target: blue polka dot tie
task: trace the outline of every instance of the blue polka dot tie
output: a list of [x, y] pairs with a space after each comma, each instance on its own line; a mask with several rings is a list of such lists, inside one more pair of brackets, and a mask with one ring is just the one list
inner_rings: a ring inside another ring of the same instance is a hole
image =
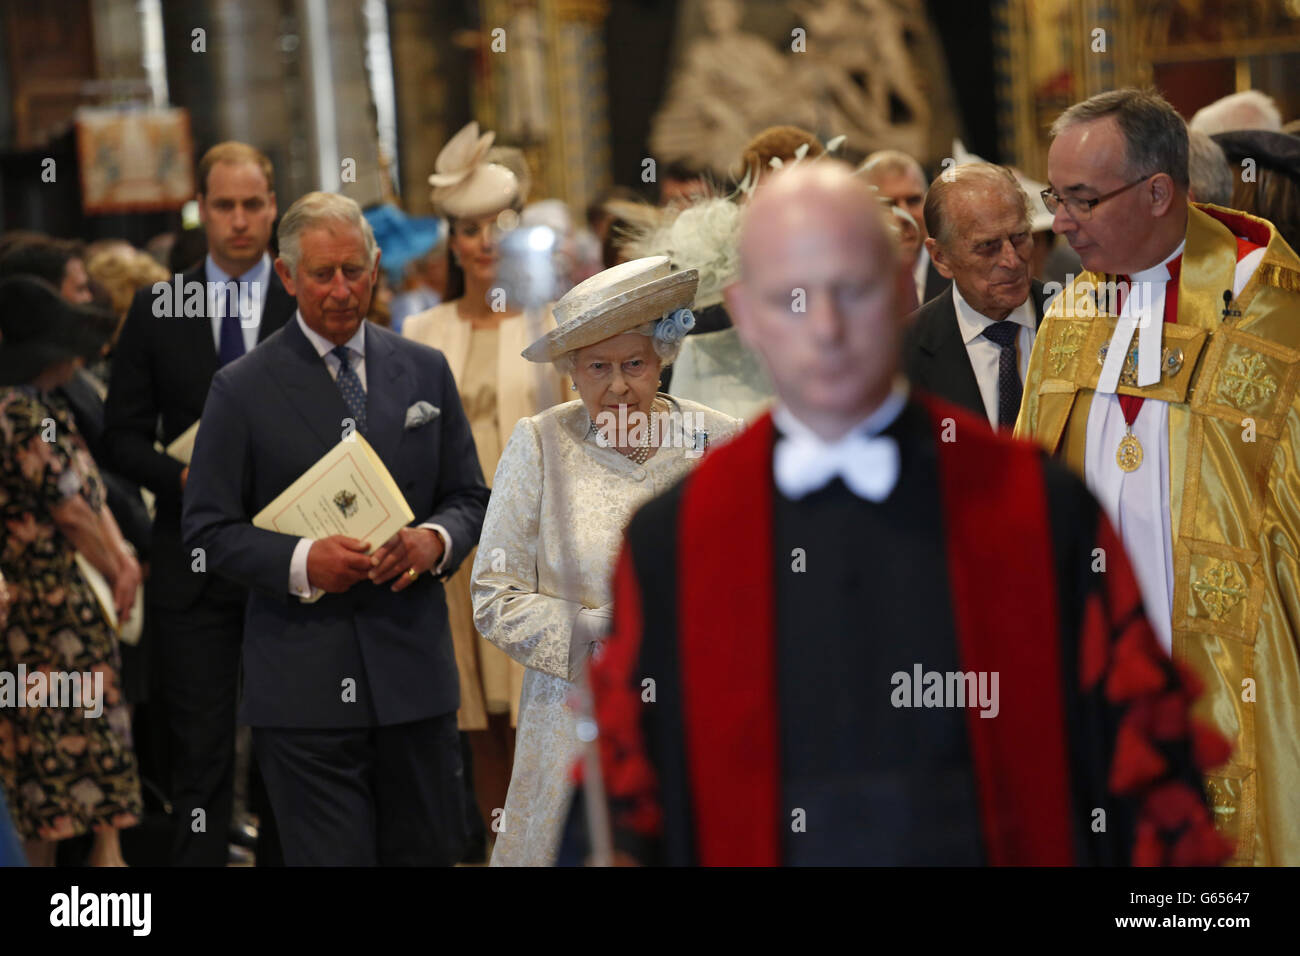
[[998, 426], [1002, 428], [1014, 428], [1022, 397], [1022, 385], [1019, 373], [1016, 343], [1020, 326], [1013, 322], [1004, 320], [992, 324], [984, 330], [983, 335], [999, 346], [998, 405]]
[[333, 348], [332, 353], [340, 362], [337, 384], [347, 407], [356, 424], [356, 429], [365, 435], [366, 429], [366, 393], [357, 374], [352, 367], [350, 359], [352, 352], [347, 346], [341, 345]]

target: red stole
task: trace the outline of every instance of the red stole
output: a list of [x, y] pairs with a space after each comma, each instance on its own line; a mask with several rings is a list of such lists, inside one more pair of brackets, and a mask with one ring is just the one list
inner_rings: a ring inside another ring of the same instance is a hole
[[[959, 657], [966, 671], [999, 671], [1000, 713], [995, 719], [981, 718], [976, 707], [966, 710], [988, 862], [997, 865], [1071, 864], [1074, 859], [1060, 665], [1056, 583], [1040, 454], [1034, 446], [994, 435], [983, 421], [938, 400], [925, 399], [937, 436], [951, 418], [958, 441], [938, 441], [941, 492]], [[713, 452], [685, 485], [678, 527], [679, 635], [687, 761], [693, 802], [697, 858], [704, 865], [780, 865], [782, 828], [790, 825], [789, 808], [781, 807], [775, 635], [772, 456], [776, 430], [767, 414], [736, 439]]]

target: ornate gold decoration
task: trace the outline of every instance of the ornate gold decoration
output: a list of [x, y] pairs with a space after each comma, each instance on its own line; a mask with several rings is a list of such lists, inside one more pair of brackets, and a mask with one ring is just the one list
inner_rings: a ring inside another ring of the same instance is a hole
[[1084, 340], [1084, 330], [1078, 323], [1064, 323], [1054, 343], [1049, 349], [1049, 358], [1054, 372], [1058, 375], [1062, 374], [1079, 350]]
[[1221, 561], [1212, 567], [1200, 578], [1193, 583], [1192, 587], [1213, 620], [1220, 622], [1247, 594], [1245, 583], [1232, 564], [1225, 561]]
[[1220, 816], [1230, 816], [1236, 813], [1237, 809], [1231, 798], [1217, 780], [1208, 777], [1205, 782], [1207, 794], [1214, 814]]
[[1132, 432], [1130, 427], [1117, 448], [1116, 459], [1118, 465], [1125, 473], [1130, 473], [1136, 470], [1142, 463], [1144, 456], [1143, 449], [1140, 442]]
[[[1182, 368], [1185, 358], [1183, 350], [1178, 347], [1171, 349], [1167, 347], [1162, 349], [1161, 358], [1161, 372], [1163, 377], [1167, 379], [1175, 377]], [[1137, 379], [1138, 345], [1136, 340], [1131, 347], [1122, 367], [1119, 380], [1120, 384], [1134, 388], [1139, 387]], [[1110, 342], [1101, 345], [1098, 351], [1098, 365], [1104, 365]]]
[[1273, 394], [1279, 388], [1276, 379], [1266, 371], [1266, 365], [1262, 356], [1253, 353], [1239, 357], [1223, 369], [1219, 380], [1218, 393], [1237, 407], [1244, 410]]

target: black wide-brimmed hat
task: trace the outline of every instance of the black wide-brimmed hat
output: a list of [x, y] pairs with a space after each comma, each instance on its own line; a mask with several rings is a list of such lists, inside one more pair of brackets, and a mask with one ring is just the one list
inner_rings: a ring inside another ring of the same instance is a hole
[[1232, 165], [1238, 165], [1243, 159], [1252, 158], [1260, 166], [1278, 171], [1285, 174], [1294, 180], [1300, 181], [1300, 137], [1286, 133], [1261, 130], [1239, 130], [1214, 134], [1211, 138], [1219, 144]]
[[45, 370], [57, 362], [78, 358], [89, 362], [96, 357], [111, 334], [112, 322], [106, 323], [98, 310], [68, 303], [51, 284], [35, 276], [15, 275], [0, 280], [0, 386], [29, 384]]

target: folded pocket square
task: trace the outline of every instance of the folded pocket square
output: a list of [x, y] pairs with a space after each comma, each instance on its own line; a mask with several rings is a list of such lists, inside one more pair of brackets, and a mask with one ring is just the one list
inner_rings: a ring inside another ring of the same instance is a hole
[[405, 419], [405, 430], [413, 429], [421, 426], [437, 418], [440, 414], [440, 408], [425, 401], [418, 401], [407, 408]]

